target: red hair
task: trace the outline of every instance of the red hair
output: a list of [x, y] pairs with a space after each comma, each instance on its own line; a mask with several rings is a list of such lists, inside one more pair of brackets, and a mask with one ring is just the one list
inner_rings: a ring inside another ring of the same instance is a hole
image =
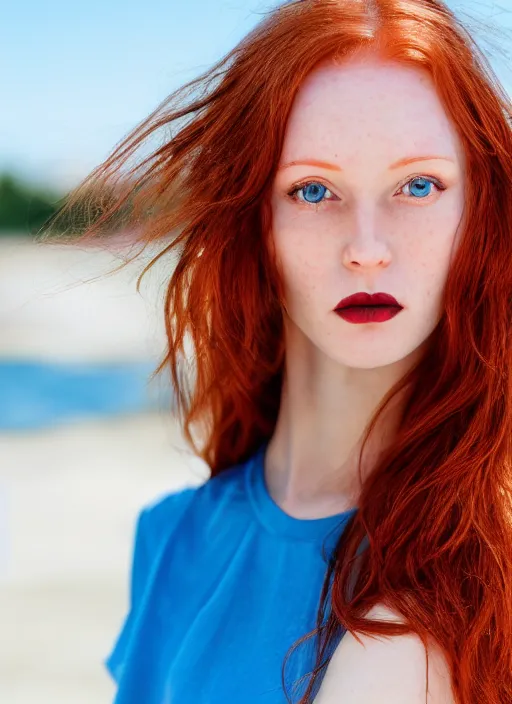
[[[467, 164], [464, 229], [445, 287], [441, 320], [429, 339], [425, 357], [388, 394], [378, 413], [401, 388], [410, 390], [395, 440], [362, 485], [358, 509], [342, 534], [328, 568], [318, 616], [316, 666], [299, 704], [310, 703], [340, 629], [369, 635], [418, 634], [426, 647], [433, 637], [448, 660], [457, 703], [500, 704], [512, 701], [512, 391], [511, 387], [512, 259], [512, 113], [509, 99], [465, 27], [440, 0], [305, 0], [287, 3], [267, 15], [238, 46], [208, 72], [176, 91], [127, 137], [75, 191], [64, 210], [77, 203], [91, 184], [109, 186], [109, 204], [80, 240], [91, 238], [122, 213], [142, 244], [163, 242], [163, 251], [144, 269], [142, 276], [168, 250], [179, 255], [167, 288], [165, 320], [169, 347], [155, 374], [169, 368], [185, 435], [196, 453], [210, 466], [212, 477], [247, 458], [273, 434], [279, 408], [284, 355], [282, 285], [272, 249], [270, 195], [294, 98], [307, 75], [323, 62], [339, 61], [358, 50], [373, 50], [384, 58], [428, 71], [464, 146]], [[164, 141], [121, 179], [120, 173], [139, 146], [164, 128]], [[403, 616], [404, 624], [367, 620], [364, 615], [379, 601]], [[189, 341], [194, 349], [193, 381], [183, 371]]]

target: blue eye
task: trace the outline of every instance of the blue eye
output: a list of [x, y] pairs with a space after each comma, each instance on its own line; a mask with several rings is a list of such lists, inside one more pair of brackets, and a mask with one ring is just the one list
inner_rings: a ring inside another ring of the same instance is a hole
[[294, 198], [301, 191], [303, 191], [303, 199], [307, 196], [312, 198], [312, 200], [304, 200], [300, 197], [299, 200], [314, 205], [320, 203], [324, 197], [326, 193], [331, 193], [325, 186], [317, 182], [310, 181], [302, 184], [298, 184], [288, 195]]
[[[310, 205], [323, 205], [327, 193], [330, 197], [325, 200], [332, 200], [333, 195], [328, 188], [319, 182], [311, 181], [307, 181], [295, 185], [288, 195], [291, 198]], [[398, 193], [402, 192], [405, 195], [414, 196], [408, 200], [431, 200], [430, 196], [433, 196], [432, 187], [434, 187], [438, 192], [446, 190], [446, 186], [436, 178], [417, 176], [412, 178], [399, 189]], [[301, 197], [297, 197], [302, 193]]]
[[420, 198], [423, 198], [431, 194], [431, 188], [434, 184], [433, 181], [427, 179], [422, 177], [416, 177], [403, 186], [403, 188], [409, 187], [409, 193]]

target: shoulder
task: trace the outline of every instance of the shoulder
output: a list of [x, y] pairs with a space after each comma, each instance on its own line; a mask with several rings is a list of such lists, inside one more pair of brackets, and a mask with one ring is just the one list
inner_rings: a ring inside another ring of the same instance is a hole
[[158, 544], [169, 532], [173, 530], [192, 504], [199, 491], [200, 487], [187, 487], [180, 490], [160, 496], [142, 508], [138, 517], [138, 532], [146, 544]]
[[[428, 651], [428, 692], [427, 696], [426, 655], [422, 641], [414, 634], [387, 637], [381, 636], [369, 637], [358, 634], [362, 644], [348, 631], [343, 637], [329, 664], [315, 704], [400, 704], [455, 704], [451, 686], [451, 677], [447, 663], [439, 648], [433, 642]], [[403, 623], [403, 618], [382, 604], [378, 604], [366, 614], [369, 619]]]
[[[104, 663], [116, 682], [120, 682], [130, 652], [145, 652], [146, 643], [142, 644], [142, 635], [152, 622], [152, 605], [158, 603], [162, 594], [168, 599], [166, 590], [168, 583], [170, 558], [179, 571], [190, 561], [190, 556], [198, 552], [196, 548], [203, 544], [205, 535], [209, 538], [209, 545], [215, 547], [211, 536], [221, 543], [229, 530], [232, 534], [232, 525], [227, 522], [223, 513], [228, 505], [241, 501], [244, 465], [238, 465], [224, 471], [220, 474], [201, 483], [164, 494], [140, 508], [135, 521], [130, 579], [129, 609], [122, 628], [111, 652]], [[224, 532], [218, 528], [224, 526]]]
[[140, 509], [135, 522], [131, 576], [132, 588], [132, 604], [139, 603], [144, 594], [148, 594], [160, 567], [169, 557], [171, 548], [175, 561], [186, 560], [191, 553], [195, 553], [198, 546], [206, 541], [211, 545], [216, 541], [220, 541], [233, 526], [233, 520], [246, 514], [245, 470], [248, 463], [240, 463], [223, 471], [214, 477], [203, 480], [197, 485], [184, 487], [180, 490], [162, 495]]
[[136, 542], [140, 543], [142, 548], [152, 553], [158, 553], [170, 538], [183, 529], [187, 530], [203, 526], [218, 513], [224, 512], [227, 506], [236, 503], [236, 499], [243, 497], [244, 487], [244, 471], [246, 462], [227, 469], [215, 477], [204, 480], [193, 486], [188, 486], [177, 491], [162, 495], [143, 507], [138, 514], [136, 529]]

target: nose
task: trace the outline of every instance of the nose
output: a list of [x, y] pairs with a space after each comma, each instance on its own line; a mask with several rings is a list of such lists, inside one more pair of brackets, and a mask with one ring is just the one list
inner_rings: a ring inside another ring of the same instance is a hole
[[351, 233], [347, 240], [344, 241], [342, 258], [344, 266], [350, 269], [354, 269], [382, 267], [386, 267], [390, 264], [391, 258], [391, 253], [389, 247], [379, 234], [379, 227], [374, 215], [360, 213], [357, 217], [351, 229]]

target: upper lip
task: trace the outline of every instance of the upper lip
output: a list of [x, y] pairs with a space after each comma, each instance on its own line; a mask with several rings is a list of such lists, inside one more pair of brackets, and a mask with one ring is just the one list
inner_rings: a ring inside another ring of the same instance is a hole
[[396, 306], [402, 308], [401, 304], [391, 295], [386, 293], [377, 293], [371, 294], [363, 292], [359, 292], [343, 299], [336, 305], [335, 310], [352, 306]]

